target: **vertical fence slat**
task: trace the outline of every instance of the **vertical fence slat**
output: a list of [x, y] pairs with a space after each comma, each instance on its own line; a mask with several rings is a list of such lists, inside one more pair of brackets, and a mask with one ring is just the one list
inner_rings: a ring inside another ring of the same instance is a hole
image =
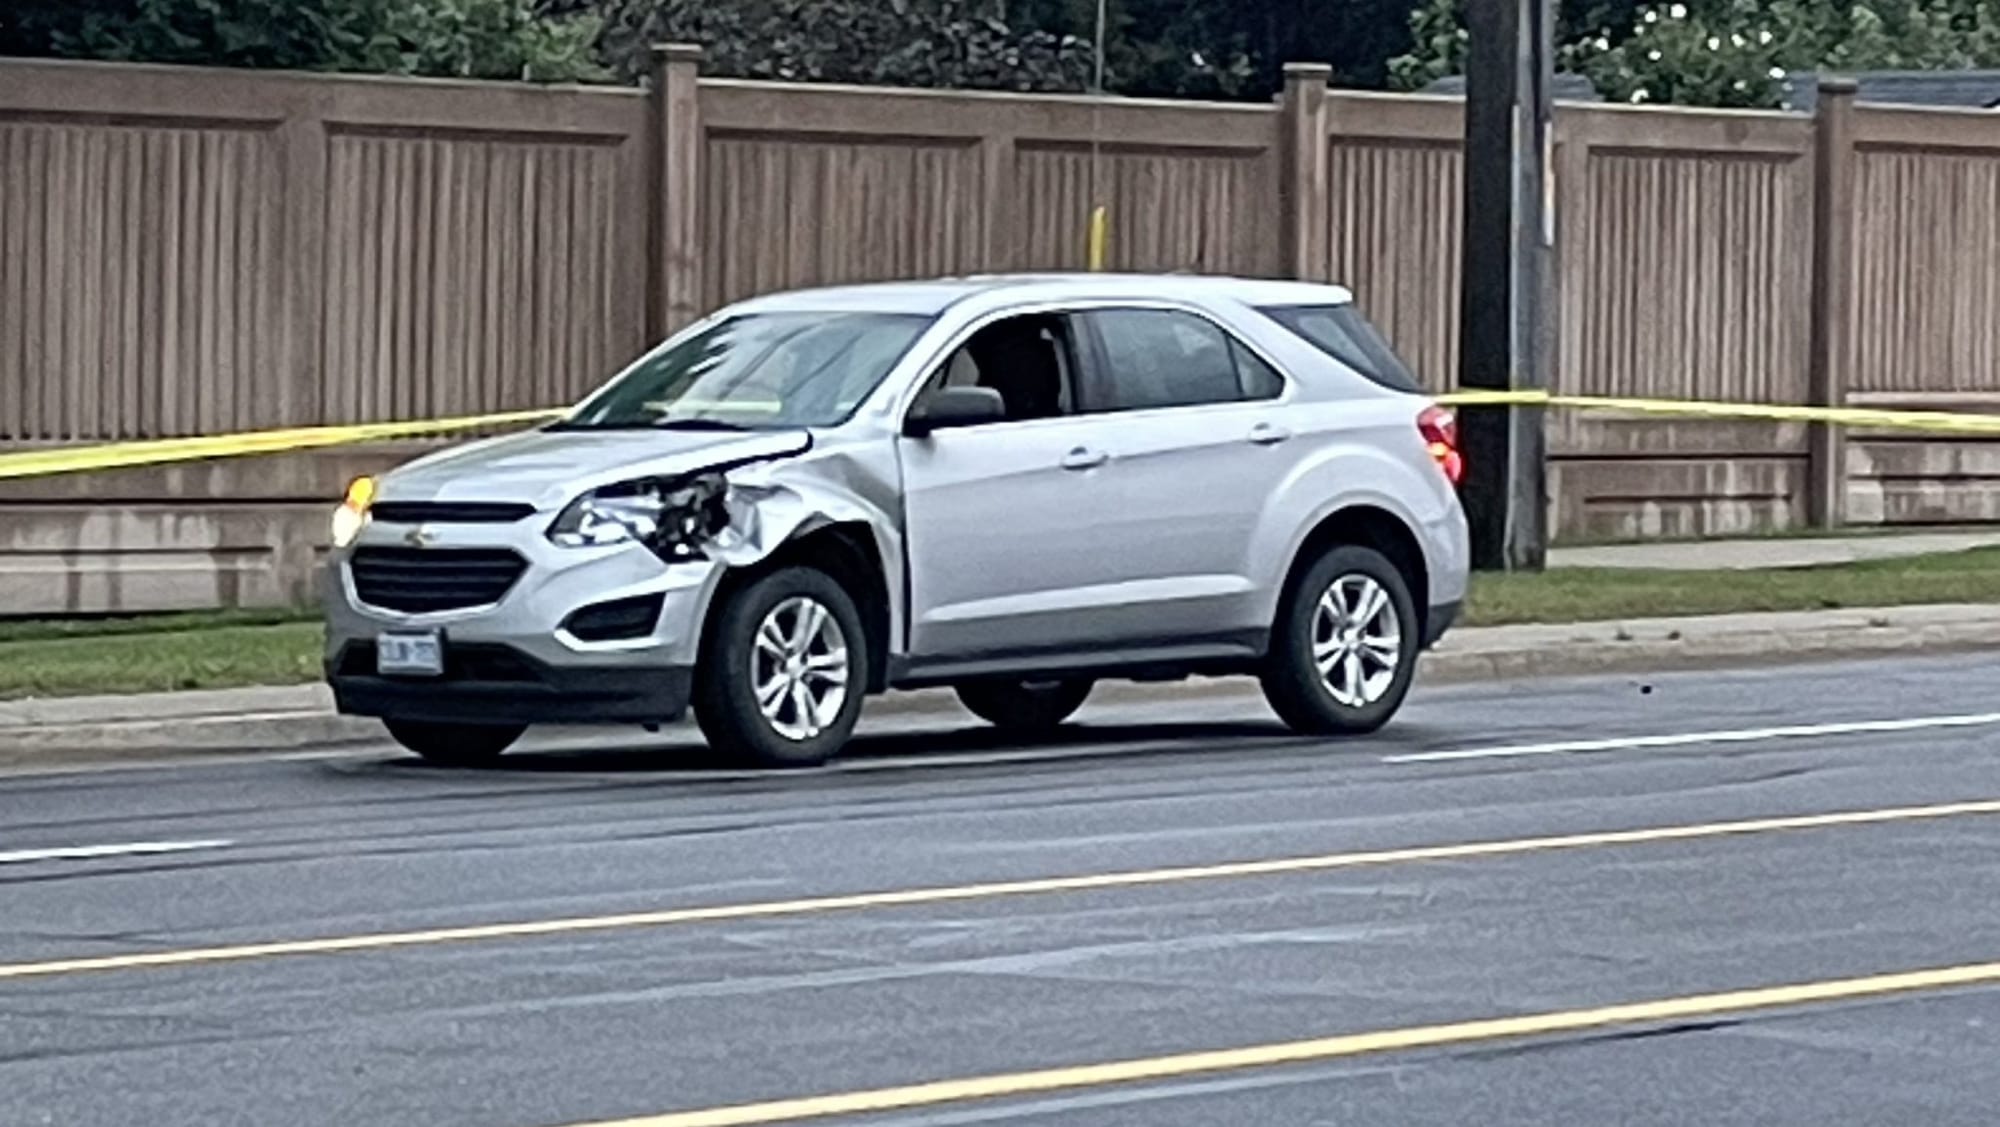
[[[1302, 276], [1346, 283], [1434, 387], [1455, 372], [1460, 105], [1448, 100], [1330, 93], [1320, 70], [1294, 68], [1282, 103], [1257, 107], [795, 87], [699, 80], [697, 54], [677, 47], [661, 54], [653, 94], [0, 60], [0, 444], [34, 444], [539, 406], [574, 398], [657, 333], [732, 299], [777, 288], [847, 280], [1083, 265], [1090, 206], [1109, 203], [1115, 267]], [[1780, 115], [1564, 106], [1559, 114], [1561, 324], [1556, 379], [1561, 390], [1789, 402], [2000, 403], [2000, 127], [1981, 114], [1851, 108], [1848, 144], [1827, 141], [1839, 99], [1823, 99], [1819, 124]], [[1557, 424], [1564, 531], [1710, 531], [1839, 518], [1843, 497], [1870, 496], [1860, 520], [2000, 517], [2000, 453], [1993, 444], [1854, 435], [1844, 455], [1830, 429], [1574, 416]], [[218, 497], [299, 498], [379, 455], [362, 451], [286, 461], [283, 473], [224, 463], [206, 477]], [[205, 506], [179, 475], [155, 472], [120, 487], [134, 498]], [[1826, 182], [1826, 154], [1845, 151], [1846, 204]], [[1847, 246], [1829, 245], [1829, 218], [1849, 229]]]

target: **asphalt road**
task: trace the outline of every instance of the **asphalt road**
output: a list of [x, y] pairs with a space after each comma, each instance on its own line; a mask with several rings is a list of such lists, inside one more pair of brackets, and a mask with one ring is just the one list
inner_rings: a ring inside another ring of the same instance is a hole
[[1375, 738], [1332, 744], [1286, 738], [1251, 697], [1098, 709], [1060, 738], [1024, 747], [945, 722], [876, 728], [845, 763], [821, 772], [757, 777], [711, 769], [683, 745], [546, 747], [489, 772], [439, 771], [384, 751], [0, 778], [0, 1125], [563, 1127], [625, 1118], [658, 1127], [737, 1123], [1130, 1125], [1787, 1123], [1992, 1124], [2000, 1113], [2000, 668], [1986, 655], [1828, 666], [1421, 690], [1399, 723]]

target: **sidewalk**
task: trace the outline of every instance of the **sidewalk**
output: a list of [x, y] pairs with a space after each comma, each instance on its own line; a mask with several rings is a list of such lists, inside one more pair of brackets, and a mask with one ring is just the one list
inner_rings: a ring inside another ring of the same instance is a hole
[[2000, 546], [2000, 529], [1969, 529], [1956, 531], [1914, 532], [1884, 532], [1879, 534], [1816, 538], [1763, 538], [1630, 544], [1550, 549], [1547, 562], [1550, 568], [1584, 568], [1688, 570], [1739, 570], [1825, 566], [1869, 560], [1893, 559]]
[[[1430, 684], [1608, 673], [1644, 673], [1680, 669], [2000, 647], [2000, 605], [1954, 604], [1886, 608], [1645, 619], [1575, 624], [1466, 628], [1454, 632], [1424, 660], [1419, 683]], [[273, 752], [385, 742], [379, 723], [336, 715], [324, 685], [0, 703], [0, 767], [49, 766], [80, 761], [141, 759], [235, 752]], [[1170, 703], [1256, 692], [1247, 678], [1146, 685], [1109, 683], [1092, 699], [1109, 703]], [[870, 716], [957, 714], [958, 706], [948, 691], [891, 694], [868, 702]]]

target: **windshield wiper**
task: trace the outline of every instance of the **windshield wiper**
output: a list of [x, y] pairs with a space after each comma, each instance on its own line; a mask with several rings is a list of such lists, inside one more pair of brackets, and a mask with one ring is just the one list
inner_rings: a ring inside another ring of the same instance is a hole
[[714, 431], [737, 432], [749, 431], [753, 428], [737, 423], [714, 419], [693, 417], [660, 419], [650, 424], [653, 429], [689, 431]]
[[643, 422], [585, 422], [569, 420], [559, 420], [548, 424], [542, 430], [552, 432], [605, 431], [650, 429], [651, 424]]

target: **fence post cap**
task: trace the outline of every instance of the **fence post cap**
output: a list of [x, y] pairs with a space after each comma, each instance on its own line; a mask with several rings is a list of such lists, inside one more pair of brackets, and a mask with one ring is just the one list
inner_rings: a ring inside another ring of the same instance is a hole
[[1282, 72], [1285, 82], [1308, 82], [1317, 81], [1323, 83], [1331, 82], [1335, 69], [1330, 64], [1318, 62], [1288, 62], [1283, 65]]
[[704, 48], [697, 44], [676, 42], [651, 44], [650, 51], [656, 64], [699, 64], [704, 54]]
[[1859, 83], [1854, 77], [1841, 75], [1823, 75], [1818, 78], [1817, 87], [1820, 94], [1828, 96], [1852, 96], [1858, 93]]

